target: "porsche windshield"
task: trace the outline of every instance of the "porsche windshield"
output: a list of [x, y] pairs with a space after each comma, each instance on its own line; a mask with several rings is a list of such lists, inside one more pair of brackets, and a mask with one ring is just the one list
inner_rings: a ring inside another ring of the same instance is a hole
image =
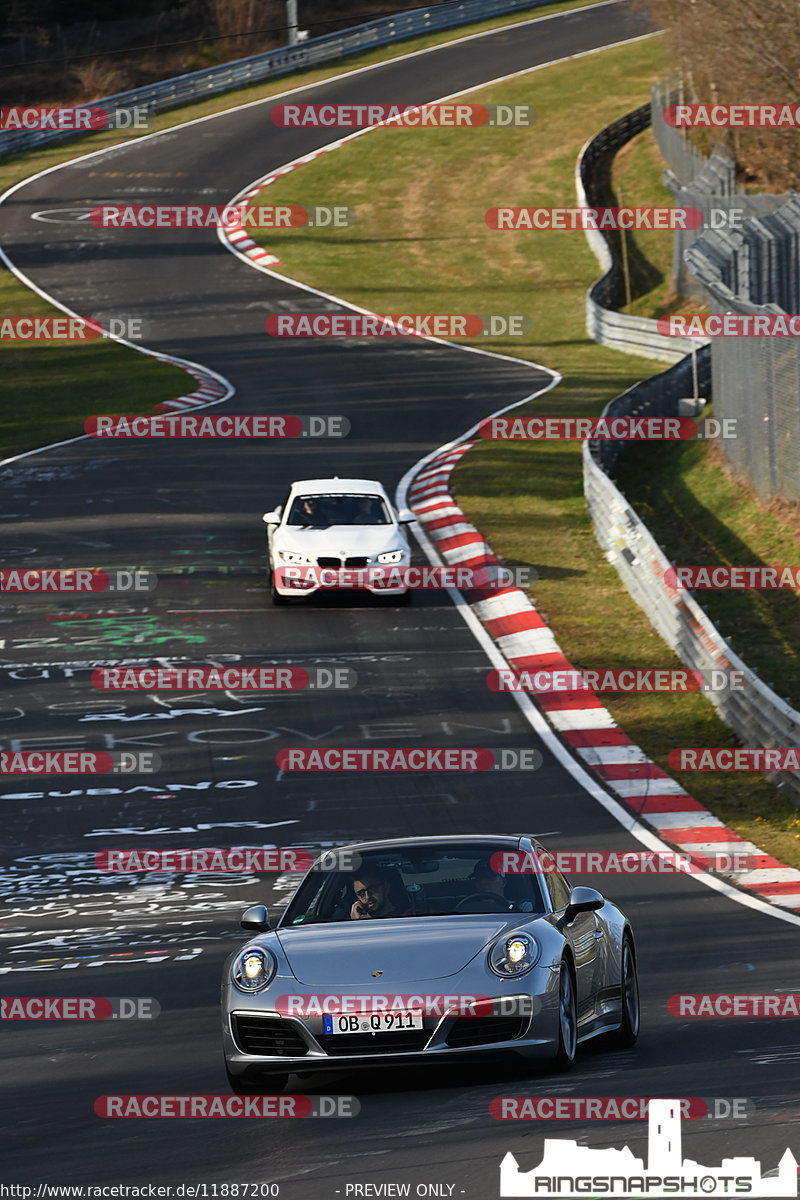
[[[302, 883], [280, 922], [281, 927], [386, 917], [422, 917], [468, 913], [541, 913], [545, 911], [537, 875], [505, 871], [503, 855], [509, 853], [508, 845], [487, 844], [472, 846], [415, 848], [409, 852], [367, 852], [353, 856], [359, 865], [351, 870], [313, 870]], [[514, 854], [513, 861], [523, 856]]]
[[295, 497], [285, 524], [291, 526], [325, 528], [333, 525], [376, 526], [393, 524], [392, 518], [382, 497], [377, 495], [340, 493], [336, 494], [317, 494]]

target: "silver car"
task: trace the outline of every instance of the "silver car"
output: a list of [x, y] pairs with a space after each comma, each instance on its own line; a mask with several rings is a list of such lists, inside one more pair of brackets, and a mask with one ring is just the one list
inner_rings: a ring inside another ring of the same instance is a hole
[[248, 909], [240, 923], [252, 937], [226, 961], [222, 984], [222, 1027], [226, 1067], [231, 1088], [238, 1094], [282, 1090], [290, 1073], [351, 1070], [504, 1055], [550, 1060], [557, 1070], [570, 1069], [579, 1043], [603, 1034], [616, 1046], [632, 1046], [639, 1031], [639, 998], [634, 937], [626, 914], [592, 888], [570, 886], [542, 845], [530, 837], [472, 835], [399, 839], [352, 845], [323, 855], [305, 875], [274, 929], [263, 904]]

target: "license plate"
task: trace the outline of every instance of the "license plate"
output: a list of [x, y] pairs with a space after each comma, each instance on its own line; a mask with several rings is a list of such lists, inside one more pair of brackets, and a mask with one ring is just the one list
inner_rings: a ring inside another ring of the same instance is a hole
[[423, 1015], [421, 1011], [411, 1011], [407, 1012], [388, 1012], [373, 1014], [340, 1014], [323, 1016], [323, 1030], [325, 1034], [345, 1034], [391, 1032], [423, 1028]]

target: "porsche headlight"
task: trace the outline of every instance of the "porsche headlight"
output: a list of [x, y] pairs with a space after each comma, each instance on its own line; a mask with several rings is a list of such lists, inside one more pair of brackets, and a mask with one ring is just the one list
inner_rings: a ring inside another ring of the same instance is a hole
[[278, 551], [279, 558], [286, 563], [297, 565], [309, 565], [312, 561], [310, 557], [302, 553], [287, 551]]
[[537, 941], [529, 935], [523, 933], [504, 936], [495, 943], [489, 954], [489, 965], [493, 972], [502, 978], [517, 977], [527, 972], [537, 963], [541, 953], [541, 949]]
[[240, 953], [234, 961], [231, 970], [231, 979], [236, 988], [245, 994], [254, 994], [266, 988], [275, 976], [277, 969], [277, 961], [275, 957], [270, 951], [257, 947], [249, 947]]
[[402, 561], [405, 552], [401, 549], [400, 550], [388, 551], [377, 555], [377, 562], [381, 564], [396, 563]]

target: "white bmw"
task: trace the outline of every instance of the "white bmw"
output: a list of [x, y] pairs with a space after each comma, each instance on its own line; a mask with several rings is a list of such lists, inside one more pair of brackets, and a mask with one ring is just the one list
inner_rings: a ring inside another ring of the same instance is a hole
[[281, 506], [263, 515], [267, 535], [271, 593], [274, 605], [283, 604], [289, 599], [337, 587], [366, 589], [377, 595], [406, 599], [411, 596], [403, 577], [412, 559], [404, 525], [416, 519], [409, 510], [396, 511], [381, 484], [374, 480], [333, 478], [295, 481]]

